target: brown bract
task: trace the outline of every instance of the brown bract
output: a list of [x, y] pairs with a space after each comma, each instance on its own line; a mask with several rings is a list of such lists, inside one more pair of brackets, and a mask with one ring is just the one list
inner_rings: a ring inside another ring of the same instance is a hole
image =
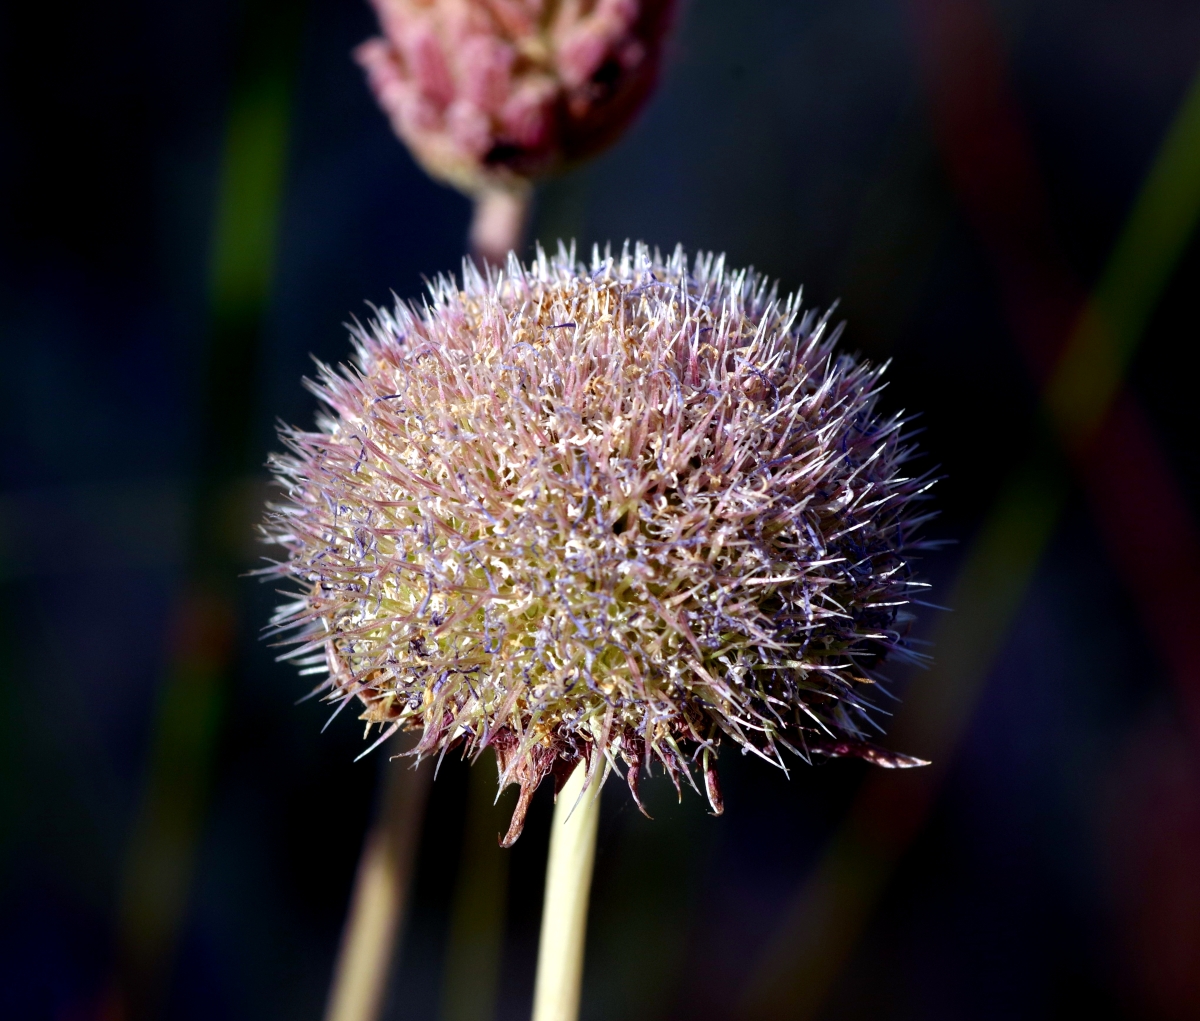
[[673, 2], [665, 0], [373, 0], [383, 34], [364, 43], [354, 52], [393, 128], [430, 175], [472, 194], [489, 187], [522, 187], [525, 181], [595, 153], [612, 142], [641, 106], [655, 83]]
[[912, 558], [930, 479], [908, 474], [903, 418], [877, 412], [881, 370], [837, 351], [828, 316], [802, 311], [797, 297], [782, 300], [752, 271], [729, 272], [720, 257], [662, 257], [642, 246], [577, 265], [572, 251], [481, 276], [467, 263], [464, 284], [440, 278], [424, 307], [401, 304], [354, 333], [355, 365], [322, 371], [312, 388], [328, 408], [315, 431], [283, 430], [289, 452], [272, 463], [288, 498], [272, 511], [265, 532], [287, 555], [266, 572], [295, 580], [298, 591], [273, 622], [295, 645], [288, 652], [340, 707], [357, 698], [383, 739], [401, 729], [421, 730], [416, 756], [494, 749], [504, 784], [519, 783], [522, 795], [506, 843], [517, 838], [531, 794], [548, 774], [562, 781], [578, 762], [623, 771], [636, 799], [641, 771], [657, 761], [676, 783], [701, 775], [714, 811], [722, 806], [713, 763], [725, 740], [782, 765], [781, 753], [856, 755], [889, 767], [919, 762], [866, 744], [880, 659], [906, 650], [902, 632], [913, 591]]

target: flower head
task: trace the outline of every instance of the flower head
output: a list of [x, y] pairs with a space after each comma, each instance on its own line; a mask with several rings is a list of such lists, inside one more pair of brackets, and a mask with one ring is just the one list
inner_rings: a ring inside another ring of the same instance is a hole
[[657, 760], [676, 783], [702, 775], [714, 812], [722, 808], [713, 760], [726, 741], [781, 764], [781, 749], [812, 755], [857, 755], [890, 767], [920, 762], [867, 744], [879, 661], [904, 648], [904, 614], [914, 588], [911, 558], [929, 479], [907, 475], [904, 420], [877, 411], [881, 371], [838, 351], [828, 318], [783, 300], [753, 271], [729, 272], [722, 257], [698, 256], [690, 266], [681, 249], [665, 260], [640, 245], [583, 266], [567, 251], [483, 276], [467, 263], [462, 286], [442, 277], [422, 308], [401, 303], [354, 333], [355, 366], [323, 369], [312, 388], [327, 408], [316, 431], [283, 430], [289, 453], [272, 462], [288, 500], [273, 510], [265, 532], [288, 556], [267, 571], [295, 580], [299, 589], [274, 620], [297, 643], [289, 652], [340, 707], [357, 698], [383, 739], [402, 728], [422, 731], [416, 755], [495, 749], [503, 784], [519, 783], [522, 795], [506, 842], [518, 836], [530, 796], [547, 774], [561, 782], [579, 762], [624, 770], [635, 800], [641, 771]]
[[384, 35], [364, 42], [354, 53], [397, 134], [430, 174], [471, 194], [489, 186], [511, 187], [594, 153], [612, 142], [641, 106], [655, 81], [673, 0], [575, 0], [557, 4], [544, 0], [373, 0]]

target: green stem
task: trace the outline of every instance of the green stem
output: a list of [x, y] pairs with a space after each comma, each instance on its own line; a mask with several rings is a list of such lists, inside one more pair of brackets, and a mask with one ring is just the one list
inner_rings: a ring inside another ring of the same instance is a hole
[[587, 771], [581, 762], [558, 795], [552, 825], [534, 997], [533, 1021], [576, 1021], [578, 1016], [589, 896], [593, 867], [599, 811], [599, 779], [595, 777], [589, 789], [580, 797]]

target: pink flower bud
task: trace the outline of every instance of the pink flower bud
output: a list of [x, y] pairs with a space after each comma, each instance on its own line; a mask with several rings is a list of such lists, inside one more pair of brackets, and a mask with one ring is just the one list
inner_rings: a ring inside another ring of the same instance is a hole
[[656, 79], [674, 0], [442, 0], [372, 0], [384, 35], [361, 44], [354, 53], [393, 128], [429, 174], [471, 194], [489, 187], [512, 187], [590, 155], [614, 141], [644, 103]]

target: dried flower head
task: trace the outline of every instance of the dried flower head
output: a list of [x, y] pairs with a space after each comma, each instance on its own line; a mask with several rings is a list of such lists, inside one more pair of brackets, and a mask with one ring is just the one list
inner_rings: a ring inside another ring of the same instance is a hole
[[730, 273], [719, 256], [699, 255], [691, 266], [680, 248], [666, 261], [641, 245], [583, 266], [567, 251], [482, 276], [466, 263], [462, 288], [442, 277], [421, 309], [401, 303], [354, 333], [356, 366], [322, 370], [312, 389], [328, 408], [316, 431], [282, 430], [289, 453], [272, 464], [289, 497], [268, 519], [267, 537], [287, 550], [286, 560], [266, 569], [300, 584], [273, 622], [296, 642], [289, 652], [340, 707], [357, 698], [384, 739], [401, 728], [422, 730], [416, 755], [494, 748], [504, 784], [518, 783], [522, 793], [506, 842], [516, 839], [532, 792], [548, 774], [561, 783], [579, 761], [623, 769], [636, 800], [640, 771], [658, 760], [676, 784], [702, 774], [714, 812], [722, 809], [713, 760], [724, 739], [782, 765], [781, 753], [856, 755], [890, 767], [920, 762], [867, 744], [878, 665], [888, 653], [904, 652], [904, 610], [915, 587], [911, 559], [929, 480], [905, 474], [904, 419], [878, 413], [881, 371], [834, 349], [839, 330], [750, 271]]
[[573, 0], [563, 3], [540, 0], [372, 0], [384, 35], [364, 42], [354, 53], [394, 129], [428, 173], [471, 194], [489, 186], [510, 187], [592, 154], [612, 142], [640, 107], [654, 85], [673, 0]]

